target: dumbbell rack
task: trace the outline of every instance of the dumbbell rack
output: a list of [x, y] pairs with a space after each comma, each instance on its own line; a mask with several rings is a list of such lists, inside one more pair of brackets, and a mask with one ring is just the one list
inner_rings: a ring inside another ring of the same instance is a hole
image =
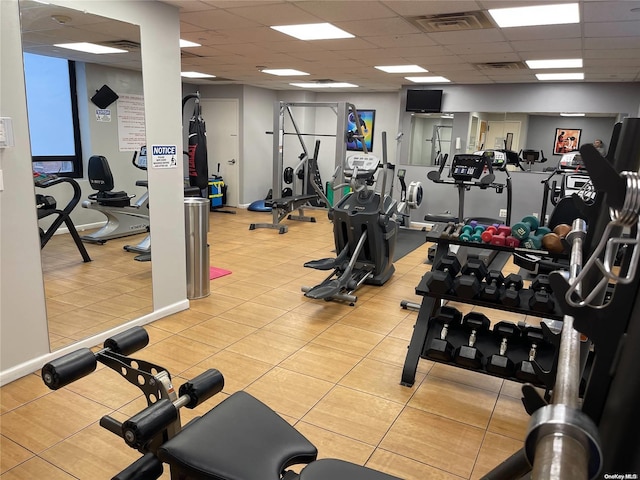
[[[412, 386], [414, 382], [418, 364], [420, 358], [428, 358], [425, 353], [431, 339], [440, 333], [439, 329], [432, 329], [430, 320], [435, 317], [443, 299], [462, 303], [466, 303], [493, 309], [547, 318], [555, 320], [562, 320], [563, 315], [557, 304], [553, 312], [543, 313], [520, 307], [513, 307], [480, 299], [470, 299], [448, 294], [436, 294], [429, 292], [426, 284], [427, 274], [421, 280], [415, 290], [417, 294], [423, 296], [403, 367], [401, 385]], [[449, 245], [457, 245], [469, 247], [480, 247], [493, 250], [511, 252], [532, 253], [556, 258], [567, 258], [564, 254], [551, 254], [545, 251], [532, 250], [480, 243], [465, 242], [458, 239], [441, 236], [447, 224], [437, 223], [426, 236], [426, 241], [437, 243], [437, 247], [433, 264], [436, 265], [449, 250]], [[528, 305], [529, 298], [535, 293], [528, 289], [523, 289], [519, 292], [521, 305]], [[498, 345], [494, 345], [494, 339], [489, 337], [490, 344], [486, 344], [486, 353], [481, 349], [486, 358], [493, 353], [498, 353]], [[545, 338], [553, 336], [552, 332], [546, 329]], [[463, 331], [464, 343], [468, 341], [468, 333]], [[550, 378], [540, 384], [545, 383], [554, 381]], [[548, 377], [554, 377], [552, 370]], [[515, 381], [521, 382], [515, 378], [509, 378]], [[484, 348], [485, 344], [479, 344]], [[460, 346], [450, 341], [456, 346]]]
[[[514, 376], [503, 376], [494, 374], [485, 369], [485, 364], [491, 355], [499, 354], [500, 346], [500, 339], [491, 331], [478, 334], [474, 345], [483, 355], [483, 369], [470, 369], [470, 370], [518, 382], [524, 382]], [[555, 371], [556, 347], [553, 336], [548, 340], [537, 344], [535, 361], [545, 373]], [[525, 341], [518, 339], [510, 342], [509, 340], [506, 355], [514, 364], [529, 359], [530, 344]], [[468, 368], [453, 361], [444, 361], [427, 355], [427, 349], [433, 339], [440, 337], [441, 329], [441, 324], [434, 322], [433, 316], [429, 320], [427, 335], [422, 356], [427, 359], [461, 368]], [[456, 349], [468, 344], [470, 331], [461, 325], [456, 328], [449, 328], [446, 340]], [[547, 389], [549, 389], [543, 373], [534, 385]], [[437, 308], [435, 316], [439, 314]]]

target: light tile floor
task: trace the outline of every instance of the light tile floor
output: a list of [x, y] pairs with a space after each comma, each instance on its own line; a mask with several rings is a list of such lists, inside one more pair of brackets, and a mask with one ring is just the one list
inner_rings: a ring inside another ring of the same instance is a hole
[[[166, 366], [177, 385], [209, 368], [217, 368], [225, 375], [225, 390], [193, 411], [183, 412], [183, 422], [203, 413], [235, 391], [246, 390], [272, 407], [319, 447], [319, 456], [341, 458], [408, 479], [477, 479], [522, 446], [528, 419], [520, 400], [516, 383], [420, 359], [415, 385], [410, 388], [399, 385], [401, 370], [417, 313], [399, 308], [402, 298], [420, 302], [413, 289], [430, 266], [425, 264], [427, 243], [396, 262], [396, 274], [384, 287], [362, 287], [356, 306], [306, 299], [299, 287], [319, 283], [326, 273], [303, 268], [304, 261], [332, 256], [332, 228], [323, 211], [314, 212], [318, 223], [287, 222], [290, 231], [282, 236], [272, 229], [248, 230], [249, 223], [270, 221], [270, 214], [238, 210], [237, 215], [211, 214], [211, 264], [234, 272], [211, 282], [211, 296], [191, 302], [190, 309], [147, 325], [151, 344], [133, 356]], [[106, 367], [99, 367], [96, 372], [57, 392], [48, 391], [36, 372], [0, 388], [1, 479], [108, 479], [140, 456], [120, 439], [98, 425], [101, 416], [109, 413], [122, 421], [146, 406], [140, 392]], [[133, 262], [132, 255], [121, 250], [122, 244], [135, 241], [112, 241], [103, 246], [88, 246], [94, 262], [84, 265], [69, 238], [58, 236], [43, 250], [53, 348], [150, 310], [150, 263]], [[490, 310], [492, 321], [525, 319]], [[472, 307], [457, 304], [465, 313]]]

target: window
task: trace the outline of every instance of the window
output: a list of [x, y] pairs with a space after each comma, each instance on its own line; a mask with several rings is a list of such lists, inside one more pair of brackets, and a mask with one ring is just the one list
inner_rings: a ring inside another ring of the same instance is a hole
[[64, 59], [24, 53], [24, 63], [27, 105], [33, 166], [34, 170], [63, 176], [82, 177], [82, 161], [76, 90], [75, 62]]

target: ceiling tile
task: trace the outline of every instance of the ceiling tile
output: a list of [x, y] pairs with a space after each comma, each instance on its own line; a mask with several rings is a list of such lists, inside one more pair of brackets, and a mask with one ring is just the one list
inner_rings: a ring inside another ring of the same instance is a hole
[[349, 21], [354, 21], [356, 23], [362, 20], [365, 15], [367, 19], [373, 19], [395, 17], [394, 12], [385, 7], [382, 2], [374, 1], [358, 1], [356, 9], [353, 2], [322, 0], [324, 1], [317, 1], [299, 2], [298, 5], [301, 9], [305, 10], [328, 22]]
[[356, 22], [335, 22], [336, 26], [345, 30], [354, 35], [364, 37], [381, 34], [388, 36], [395, 35], [420, 34], [424, 33], [412, 24], [401, 18], [397, 17], [395, 18], [387, 18], [367, 20], [363, 20]]
[[559, 25], [537, 26], [517, 28], [506, 28], [502, 29], [504, 36], [509, 40], [527, 40], [548, 39], [571, 38], [581, 38], [581, 25], [577, 24], [572, 24], [570, 25]]
[[599, 37], [623, 37], [637, 35], [640, 30], [640, 20], [635, 21], [611, 22], [587, 23], [584, 26], [584, 34], [586, 38]]
[[383, 2], [388, 8], [403, 16], [433, 15], [438, 14], [476, 11], [481, 9], [476, 1], [444, 0], [437, 1], [433, 0], [408, 0], [403, 1], [391, 0]]
[[498, 29], [479, 29], [477, 30], [473, 30], [454, 32], [430, 33], [429, 37], [439, 44], [448, 46], [451, 45], [462, 45], [472, 43], [484, 43], [499, 42], [504, 40], [501, 31]]
[[585, 38], [585, 48], [594, 50], [603, 49], [631, 49], [640, 48], [640, 34], [634, 37], [629, 37], [615, 38], [611, 37], [607, 38]]
[[525, 52], [532, 51], [542, 51], [547, 50], [552, 53], [555, 50], [574, 50], [583, 48], [581, 39], [577, 38], [575, 39], [557, 39], [549, 40], [543, 39], [539, 40], [519, 41], [509, 42], [515, 51]]
[[314, 23], [322, 23], [323, 20], [291, 3], [267, 4], [262, 4], [244, 7], [232, 8], [228, 8], [227, 12], [253, 21], [260, 24], [268, 26], [275, 25], [288, 25]]
[[583, 14], [583, 22], [606, 22], [615, 21], [640, 20], [640, 12], [632, 12], [631, 9], [640, 9], [640, 1], [636, 0], [626, 0], [622, 1], [590, 1], [584, 3]]
[[500, 42], [498, 43], [471, 43], [463, 45], [451, 45], [447, 46], [447, 49], [455, 54], [459, 55], [476, 53], [481, 54], [495, 53], [497, 54], [514, 52], [511, 46], [508, 42]]
[[224, 10], [216, 9], [204, 11], [181, 13], [181, 20], [185, 22], [211, 30], [237, 28], [245, 28], [261, 26], [260, 23], [235, 15]]
[[436, 43], [424, 34], [409, 34], [407, 35], [401, 35], [367, 36], [363, 38], [375, 45], [386, 48], [393, 47], [407, 47], [430, 46]]

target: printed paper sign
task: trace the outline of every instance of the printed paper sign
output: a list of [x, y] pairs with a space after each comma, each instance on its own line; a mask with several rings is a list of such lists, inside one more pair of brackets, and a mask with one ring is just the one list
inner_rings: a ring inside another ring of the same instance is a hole
[[96, 109], [96, 120], [99, 122], [111, 122], [111, 110], [109, 109]]
[[151, 164], [152, 168], [177, 168], [177, 154], [178, 150], [176, 145], [153, 145], [152, 148]]

